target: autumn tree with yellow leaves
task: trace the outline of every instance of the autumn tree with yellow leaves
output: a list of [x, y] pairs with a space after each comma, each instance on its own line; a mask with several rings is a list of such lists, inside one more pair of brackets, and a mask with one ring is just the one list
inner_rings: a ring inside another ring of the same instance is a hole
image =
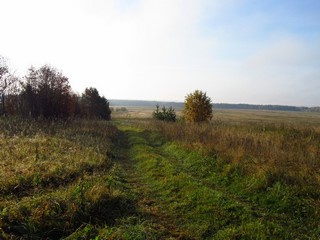
[[184, 109], [183, 111], [185, 120], [191, 122], [202, 122], [211, 120], [213, 115], [212, 114], [212, 105], [210, 97], [207, 96], [206, 93], [199, 90], [195, 90], [194, 92], [187, 95], [185, 99], [184, 105]]

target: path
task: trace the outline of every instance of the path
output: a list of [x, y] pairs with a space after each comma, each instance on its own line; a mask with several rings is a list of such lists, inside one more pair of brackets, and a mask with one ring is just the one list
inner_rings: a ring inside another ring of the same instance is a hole
[[[139, 145], [139, 141], [145, 144], [151, 144], [138, 129], [128, 129], [127, 128], [119, 126], [120, 131], [117, 144], [118, 152], [117, 157], [121, 165], [124, 172], [123, 174], [124, 180], [136, 198], [138, 212], [140, 212], [143, 220], [152, 224], [151, 234], [155, 235], [150, 238], [159, 239], [191, 239], [185, 235], [177, 226], [175, 226], [169, 216], [162, 211], [158, 201], [160, 200], [154, 198], [152, 187], [146, 180], [139, 172], [136, 160], [132, 159], [136, 154], [133, 149], [133, 145], [137, 146]], [[156, 152], [156, 148], [152, 147], [151, 148]]]
[[[118, 145], [119, 155], [119, 161], [122, 166], [127, 184], [136, 197], [136, 205], [141, 217], [148, 225], [145, 230], [149, 236], [143, 239], [290, 239], [294, 236], [302, 240], [306, 236], [317, 236], [317, 228], [318, 222], [303, 215], [301, 219], [295, 218], [296, 212], [290, 210], [293, 202], [300, 209], [300, 202], [286, 201], [286, 192], [280, 190], [279, 183], [261, 190], [264, 185], [263, 179], [246, 177], [236, 165], [231, 165], [216, 156], [209, 156], [195, 150], [188, 150], [177, 143], [164, 141], [160, 135], [154, 132], [132, 126], [128, 123], [118, 123], [120, 133]], [[308, 229], [303, 227], [302, 223], [311, 227]]]

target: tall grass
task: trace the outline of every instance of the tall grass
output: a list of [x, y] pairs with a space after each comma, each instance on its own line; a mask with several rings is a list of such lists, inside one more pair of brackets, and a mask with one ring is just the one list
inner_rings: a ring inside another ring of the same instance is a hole
[[5, 193], [21, 193], [31, 188], [42, 186], [54, 186], [61, 185], [80, 176], [84, 172], [92, 171], [99, 168], [104, 168], [110, 164], [110, 160], [107, 157], [108, 151], [110, 151], [112, 138], [116, 137], [116, 129], [110, 125], [102, 122], [96, 122], [94, 123], [81, 121], [69, 123], [65, 122], [53, 122], [21, 121], [14, 119], [11, 121], [3, 121], [0, 142], [1, 147], [0, 156], [0, 192]]
[[[165, 239], [169, 234], [178, 238], [204, 239], [214, 237], [218, 239], [273, 239], [317, 239], [320, 233], [320, 175], [320, 128], [316, 125], [295, 124], [282, 122], [240, 122], [223, 120], [205, 124], [167, 123], [145, 120], [122, 120], [116, 124], [120, 129], [105, 121], [84, 121], [61, 122], [13, 119], [0, 119], [0, 239], [142, 239]], [[137, 205], [137, 198], [144, 201]], [[132, 127], [138, 123], [140, 128]]]
[[227, 122], [217, 121], [217, 122], [198, 124], [180, 123], [172, 123], [154, 122], [148, 126], [160, 132], [167, 138], [173, 141], [178, 141], [185, 146], [191, 149], [197, 149], [209, 155], [217, 155], [225, 161], [239, 166], [247, 174], [266, 174], [278, 181], [284, 181], [289, 184], [303, 184], [307, 183], [320, 185], [319, 168], [320, 170], [320, 128], [310, 126], [292, 125], [283, 123], [279, 124], [261, 123], [250, 123], [232, 124]]
[[[232, 155], [214, 150], [205, 145], [204, 130], [209, 131], [213, 126], [181, 124], [155, 123], [151, 128], [161, 130], [157, 133], [139, 128], [128, 131], [132, 159], [137, 167], [137, 171], [142, 177], [148, 187], [147, 192], [156, 199], [160, 210], [172, 220], [175, 226], [178, 226], [180, 239], [318, 239], [320, 235], [320, 213], [319, 209], [320, 189], [315, 180], [315, 172], [311, 181], [300, 179], [290, 179], [282, 174], [276, 175], [276, 170], [272, 168], [267, 171], [254, 171], [249, 167], [252, 163], [230, 159]], [[171, 136], [171, 141], [166, 140], [163, 135]], [[241, 143], [240, 141], [233, 141], [234, 147]], [[184, 136], [178, 140], [180, 135]], [[253, 166], [256, 170], [258, 166]]]
[[34, 239], [57, 239], [67, 236], [80, 228], [84, 228], [88, 224], [100, 224], [101, 228], [106, 224], [115, 221], [116, 216], [129, 213], [130, 200], [120, 192], [114, 191], [114, 185], [118, 182], [113, 170], [116, 166], [113, 162], [112, 147], [119, 131], [113, 125], [105, 121], [88, 121], [82, 120], [69, 122], [17, 119], [0, 119], [0, 238], [17, 239], [21, 238]]
[[[138, 151], [139, 158], [135, 158], [142, 168], [141, 173], [145, 175], [148, 183], [152, 184], [153, 194], [159, 196], [164, 203], [163, 209], [176, 218], [182, 229], [192, 231], [185, 234], [199, 239], [320, 239], [320, 177], [319, 173], [320, 161], [320, 129], [316, 127], [297, 124], [281, 123], [242, 122], [238, 123], [223, 121], [202, 124], [150, 122], [135, 122], [143, 129], [150, 129], [141, 134], [149, 143], [145, 144], [146, 148], [155, 147], [154, 156], [142, 155], [145, 151]], [[158, 137], [154, 132], [158, 131]]]

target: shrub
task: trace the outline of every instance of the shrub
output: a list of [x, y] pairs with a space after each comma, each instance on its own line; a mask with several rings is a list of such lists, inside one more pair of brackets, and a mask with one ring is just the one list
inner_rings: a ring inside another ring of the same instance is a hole
[[212, 106], [211, 99], [205, 94], [207, 93], [197, 90], [192, 93], [187, 95], [184, 104], [184, 117], [187, 121], [194, 122], [200, 122], [207, 121], [212, 119]]
[[156, 109], [153, 113], [153, 118], [157, 120], [166, 121], [175, 122], [176, 120], [176, 114], [174, 109], [170, 106], [169, 110], [168, 108], [167, 110], [164, 105], [162, 108], [162, 111], [159, 110], [159, 105], [156, 105]]

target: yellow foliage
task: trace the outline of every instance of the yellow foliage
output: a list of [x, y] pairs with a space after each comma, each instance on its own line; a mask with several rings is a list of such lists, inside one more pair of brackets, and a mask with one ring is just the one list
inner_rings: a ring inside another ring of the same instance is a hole
[[187, 95], [184, 104], [184, 111], [183, 111], [185, 119], [190, 122], [202, 122], [207, 121], [212, 119], [212, 106], [211, 99], [205, 94], [207, 93], [197, 90], [192, 93]]

